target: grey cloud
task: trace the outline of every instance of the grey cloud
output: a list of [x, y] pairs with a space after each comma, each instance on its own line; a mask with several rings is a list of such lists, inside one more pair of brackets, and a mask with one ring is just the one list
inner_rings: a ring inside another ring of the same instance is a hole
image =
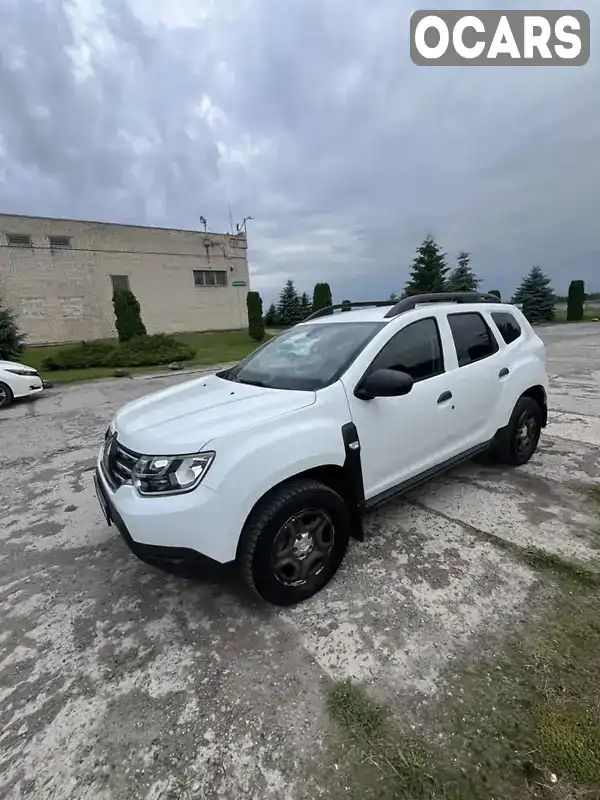
[[[508, 292], [531, 265], [541, 262], [561, 291], [575, 274], [594, 286], [599, 249], [595, 206], [600, 170], [597, 148], [600, 115], [595, 100], [599, 76], [597, 61], [576, 69], [417, 68], [410, 62], [407, 41], [411, 4], [407, 0], [271, 2], [264, 0], [148, 4], [133, 0], [73, 0], [69, 3], [4, 0], [0, 30], [0, 170], [3, 174], [1, 204], [3, 211], [191, 227], [203, 213], [214, 230], [228, 227], [227, 200], [231, 201], [236, 219], [251, 213], [250, 254], [254, 283], [270, 301], [288, 275], [307, 291], [316, 280], [329, 279], [338, 298], [384, 296], [402, 287], [417, 244], [431, 230], [452, 258], [462, 249], [473, 250], [474, 265], [486, 284]], [[81, 78], [73, 54], [88, 46], [88, 77]], [[595, 3], [561, 1], [558, 8], [585, 7], [593, 17]], [[531, 8], [552, 6], [547, 0], [528, 3]], [[493, 8], [492, 1], [470, 5]]]

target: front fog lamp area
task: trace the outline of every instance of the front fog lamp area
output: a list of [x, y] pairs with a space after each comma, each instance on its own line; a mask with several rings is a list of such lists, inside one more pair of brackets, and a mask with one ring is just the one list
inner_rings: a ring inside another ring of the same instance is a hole
[[214, 452], [206, 452], [195, 455], [167, 457], [163, 456], [153, 457], [142, 456], [135, 465], [132, 472], [132, 482], [141, 495], [154, 495], [178, 493], [189, 491], [195, 488], [199, 484], [209, 468], [214, 458]]

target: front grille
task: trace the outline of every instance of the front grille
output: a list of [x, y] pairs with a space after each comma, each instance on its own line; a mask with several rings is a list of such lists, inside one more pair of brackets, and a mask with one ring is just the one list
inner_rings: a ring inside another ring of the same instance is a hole
[[126, 448], [118, 442], [115, 435], [106, 439], [103, 456], [103, 467], [105, 475], [112, 489], [115, 490], [127, 483], [131, 483], [131, 476], [133, 468], [140, 456]]

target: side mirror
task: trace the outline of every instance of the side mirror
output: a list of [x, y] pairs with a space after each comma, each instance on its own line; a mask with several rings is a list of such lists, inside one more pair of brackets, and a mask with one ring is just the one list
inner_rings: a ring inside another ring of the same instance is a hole
[[379, 397], [396, 397], [408, 394], [412, 389], [414, 382], [411, 376], [407, 373], [389, 369], [380, 369], [374, 371], [361, 381], [354, 393], [357, 398], [365, 400], [370, 400]]

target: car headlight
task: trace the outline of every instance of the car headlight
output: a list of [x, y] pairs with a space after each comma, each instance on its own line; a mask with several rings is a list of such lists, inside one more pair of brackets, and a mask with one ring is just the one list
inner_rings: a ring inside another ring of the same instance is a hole
[[131, 478], [133, 484], [140, 494], [150, 496], [185, 493], [193, 490], [199, 485], [213, 461], [215, 456], [215, 452], [204, 452], [193, 455], [171, 456], [143, 456], [139, 458], [132, 471]]
[[38, 372], [32, 369], [9, 368], [5, 368], [5, 371], [13, 374], [21, 376], [34, 377], [38, 377]]

